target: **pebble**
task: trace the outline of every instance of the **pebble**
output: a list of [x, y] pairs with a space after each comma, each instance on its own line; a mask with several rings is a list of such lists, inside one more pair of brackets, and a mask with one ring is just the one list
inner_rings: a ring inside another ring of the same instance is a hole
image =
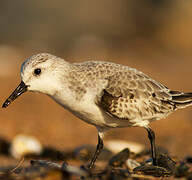
[[141, 166], [141, 164], [135, 160], [133, 159], [127, 159], [126, 164], [130, 170], [132, 170], [139, 166]]
[[166, 169], [162, 167], [150, 165], [144, 165], [136, 167], [133, 171], [135, 172], [133, 173], [139, 173], [147, 175], [149, 175], [157, 177], [162, 177], [169, 176], [171, 175], [169, 171]]
[[184, 162], [180, 162], [180, 163], [176, 168], [175, 173], [175, 177], [182, 177], [186, 176], [189, 172], [190, 167], [185, 163]]
[[19, 134], [12, 140], [10, 148], [10, 153], [13, 157], [18, 159], [26, 155], [30, 154], [34, 154], [38, 155], [41, 154], [41, 153], [43, 149], [41, 143], [35, 137]]
[[114, 155], [109, 161], [109, 165], [115, 167], [119, 167], [123, 165], [129, 157], [130, 153], [129, 149], [127, 148], [125, 148], [125, 149], [121, 151], [117, 154]]

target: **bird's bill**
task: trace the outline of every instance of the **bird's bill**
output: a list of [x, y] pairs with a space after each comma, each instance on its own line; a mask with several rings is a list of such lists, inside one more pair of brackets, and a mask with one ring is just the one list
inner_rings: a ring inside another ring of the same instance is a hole
[[3, 104], [2, 107], [5, 108], [13, 101], [22, 94], [27, 91], [27, 87], [23, 81], [21, 81], [21, 82], [18, 86], [13, 92], [6, 100]]

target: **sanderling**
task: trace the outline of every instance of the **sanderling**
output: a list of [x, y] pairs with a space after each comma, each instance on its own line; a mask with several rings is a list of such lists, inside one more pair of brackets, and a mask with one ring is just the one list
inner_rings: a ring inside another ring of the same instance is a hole
[[41, 53], [30, 57], [21, 65], [21, 82], [15, 90], [4, 103], [2, 107], [6, 107], [14, 100], [23, 93], [27, 91], [34, 91], [43, 93], [49, 96], [65, 108], [84, 121], [95, 126], [98, 131], [98, 144], [94, 155], [89, 165], [90, 169], [94, 164], [103, 147], [103, 140], [104, 132], [110, 128], [123, 127], [130, 127], [135, 126], [144, 127], [147, 131], [151, 146], [153, 165], [157, 165], [157, 157], [155, 143], [155, 133], [149, 126], [150, 122], [164, 118], [177, 109], [184, 108], [192, 104], [192, 93], [185, 93], [177, 91], [173, 91], [141, 72], [133, 68], [126, 66], [109, 62], [99, 61], [90, 61], [79, 63], [70, 63], [56, 56], [46, 53]]

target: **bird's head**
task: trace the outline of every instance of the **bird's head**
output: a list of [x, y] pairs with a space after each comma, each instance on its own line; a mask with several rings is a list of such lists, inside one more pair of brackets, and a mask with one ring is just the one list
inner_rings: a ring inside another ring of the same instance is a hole
[[[59, 76], [62, 72], [61, 68], [60, 67], [66, 66], [67, 62], [53, 55], [46, 53], [39, 53], [41, 54], [34, 55], [24, 61], [21, 67], [21, 82], [18, 86], [4, 103], [2, 107], [6, 107], [19, 96], [25, 92], [28, 91], [34, 91], [44, 93], [49, 95], [53, 95], [57, 89]], [[60, 73], [57, 72], [59, 71]]]

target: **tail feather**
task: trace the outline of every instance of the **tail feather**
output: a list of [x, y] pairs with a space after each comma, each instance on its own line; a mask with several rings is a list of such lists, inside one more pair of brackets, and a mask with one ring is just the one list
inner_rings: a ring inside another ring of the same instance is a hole
[[184, 93], [176, 91], [170, 91], [170, 93], [172, 97], [172, 101], [176, 106], [176, 107], [180, 108], [184, 108], [188, 106], [192, 105], [192, 95], [191, 91], [190, 93]]

